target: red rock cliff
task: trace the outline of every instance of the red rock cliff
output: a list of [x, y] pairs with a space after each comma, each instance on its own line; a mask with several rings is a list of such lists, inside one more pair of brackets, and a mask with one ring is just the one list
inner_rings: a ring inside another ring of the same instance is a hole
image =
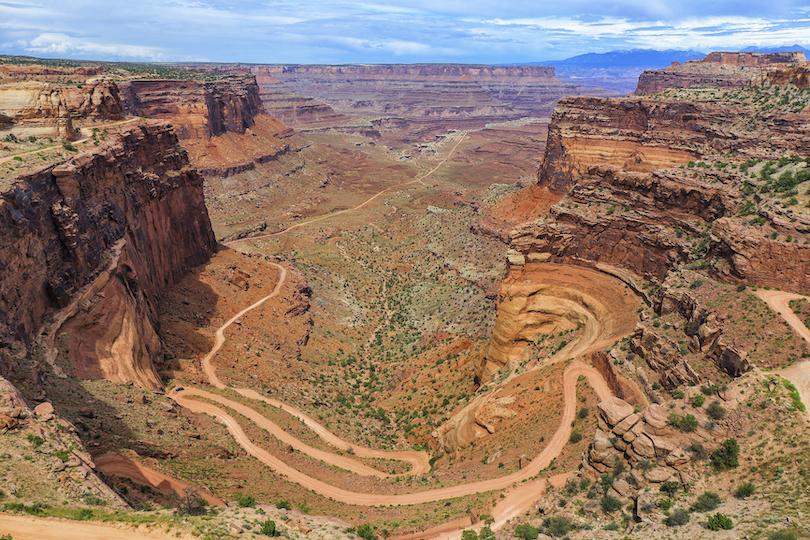
[[176, 80], [137, 80], [118, 83], [126, 114], [167, 120], [172, 123], [181, 139], [203, 139], [221, 135], [227, 132], [242, 133], [254, 125], [254, 117], [264, 111], [255, 78], [251, 75], [231, 75], [217, 81], [207, 82]]
[[51, 166], [19, 178], [9, 190], [0, 195], [0, 337], [0, 348], [17, 343], [30, 351], [49, 311], [62, 308], [56, 329], [69, 330], [70, 342], [68, 349], [78, 376], [102, 377], [119, 382], [131, 382], [149, 388], [161, 387], [152, 362], [162, 351], [155, 331], [158, 301], [162, 292], [194, 267], [206, 261], [216, 246], [204, 201], [201, 176], [188, 165], [188, 158], [169, 125], [161, 121], [130, 128], [119, 138], [61, 164]]
[[807, 60], [802, 52], [768, 53], [743, 53], [713, 52], [702, 59], [689, 61], [683, 64], [675, 63], [669, 68], [645, 71], [640, 75], [638, 84], [634, 94], [639, 95], [649, 94], [662, 91], [668, 88], [709, 87], [722, 88], [741, 88], [747, 86], [752, 78], [759, 76], [773, 69], [783, 68], [787, 66], [807, 64]]

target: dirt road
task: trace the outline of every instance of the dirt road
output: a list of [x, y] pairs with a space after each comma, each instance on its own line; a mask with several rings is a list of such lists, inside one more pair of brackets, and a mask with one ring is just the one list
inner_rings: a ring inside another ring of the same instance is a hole
[[151, 529], [145, 526], [135, 528], [122, 524], [102, 523], [82, 521], [75, 521], [52, 518], [37, 518], [25, 516], [8, 515], [0, 513], [0, 535], [10, 534], [13, 540], [192, 540], [196, 537], [173, 531], [169, 533], [159, 529]]
[[[754, 294], [764, 301], [786, 321], [794, 330], [801, 337], [810, 345], [810, 331], [791, 309], [789, 305], [790, 300], [803, 299], [810, 301], [808, 297], [793, 293], [771, 290], [767, 290], [760, 288]], [[777, 372], [796, 386], [806, 407], [810, 408], [810, 362], [805, 361], [796, 363]]]
[[437, 164], [434, 168], [411, 181], [391, 186], [382, 190], [355, 207], [335, 212], [293, 225], [281, 231], [242, 238], [225, 243], [225, 245], [231, 245], [250, 240], [254, 240], [282, 235], [294, 229], [322, 221], [336, 216], [355, 211], [364, 207], [385, 193], [394, 189], [401, 188], [417, 183], [424, 185], [423, 180], [432, 174], [442, 166], [452, 155], [460, 144], [465, 140], [466, 136], [462, 136], [459, 140], [453, 147], [445, 158]]

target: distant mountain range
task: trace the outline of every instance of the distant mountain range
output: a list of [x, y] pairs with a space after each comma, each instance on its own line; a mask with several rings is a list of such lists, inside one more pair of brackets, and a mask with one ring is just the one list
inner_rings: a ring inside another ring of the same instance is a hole
[[[525, 65], [534, 65], [555, 66], [558, 79], [566, 82], [588, 87], [602, 87], [624, 93], [631, 93], [635, 88], [640, 74], [645, 70], [667, 68], [673, 63], [704, 58], [708, 53], [694, 50], [675, 50], [633, 49], [631, 50], [619, 50], [602, 53], [588, 53], [561, 60], [553, 60], [525, 63]], [[801, 51], [810, 59], [810, 50], [798, 45], [768, 48], [753, 46], [741, 50], [738, 52], [778, 52]]]
[[788, 52], [799, 51], [804, 53], [806, 57], [810, 60], [810, 50], [807, 49], [799, 45], [796, 44], [791, 46], [786, 46], [775, 48], [765, 48], [752, 46], [741, 50], [740, 52], [757, 52], [761, 53], [780, 52]]
[[588, 53], [561, 60], [553, 60], [533, 63], [529, 65], [545, 65], [578, 69], [658, 69], [670, 66], [672, 61], [684, 62], [689, 60], [703, 58], [707, 53], [691, 50], [685, 51], [675, 50], [633, 49], [612, 51], [605, 53]]

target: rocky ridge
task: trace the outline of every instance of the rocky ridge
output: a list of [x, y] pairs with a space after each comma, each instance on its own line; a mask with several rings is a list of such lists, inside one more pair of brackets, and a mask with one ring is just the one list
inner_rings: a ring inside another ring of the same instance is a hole
[[714, 52], [699, 60], [691, 60], [684, 63], [674, 62], [669, 68], [644, 71], [640, 76], [634, 95], [644, 95], [662, 91], [668, 88], [708, 87], [729, 89], [746, 87], [751, 79], [765, 75], [772, 70], [798, 64], [807, 64], [807, 60], [802, 52], [773, 53], [744, 53]]
[[29, 355], [49, 311], [68, 307], [62, 326], [70, 331], [70, 343], [66, 350], [78, 376], [98, 377], [157, 389], [161, 384], [152, 362], [162, 349], [155, 330], [158, 302], [162, 292], [192, 268], [205, 261], [216, 248], [202, 193], [202, 177], [188, 165], [188, 158], [168, 123], [153, 122], [130, 128], [121, 137], [63, 163], [53, 165], [19, 178], [0, 200], [0, 264], [7, 278], [0, 285], [0, 324], [4, 347], [16, 346]]

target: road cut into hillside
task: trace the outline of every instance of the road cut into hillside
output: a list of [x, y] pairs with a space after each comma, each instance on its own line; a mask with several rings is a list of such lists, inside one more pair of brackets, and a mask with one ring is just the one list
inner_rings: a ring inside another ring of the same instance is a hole
[[97, 468], [107, 475], [118, 476], [124, 478], [128, 478], [139, 485], [150, 486], [164, 494], [169, 494], [173, 492], [182, 497], [186, 488], [194, 488], [200, 496], [213, 506], [223, 506], [226, 502], [198, 486], [179, 480], [123, 456], [113, 453], [108, 453], [92, 459]]
[[[761, 288], [753, 293], [764, 301], [786, 321], [801, 338], [810, 346], [810, 331], [789, 306], [789, 301], [803, 299], [810, 301], [808, 297], [798, 294], [774, 290], [768, 290]], [[810, 362], [805, 361], [794, 364], [777, 372], [797, 387], [801, 398], [806, 407], [810, 410]]]

